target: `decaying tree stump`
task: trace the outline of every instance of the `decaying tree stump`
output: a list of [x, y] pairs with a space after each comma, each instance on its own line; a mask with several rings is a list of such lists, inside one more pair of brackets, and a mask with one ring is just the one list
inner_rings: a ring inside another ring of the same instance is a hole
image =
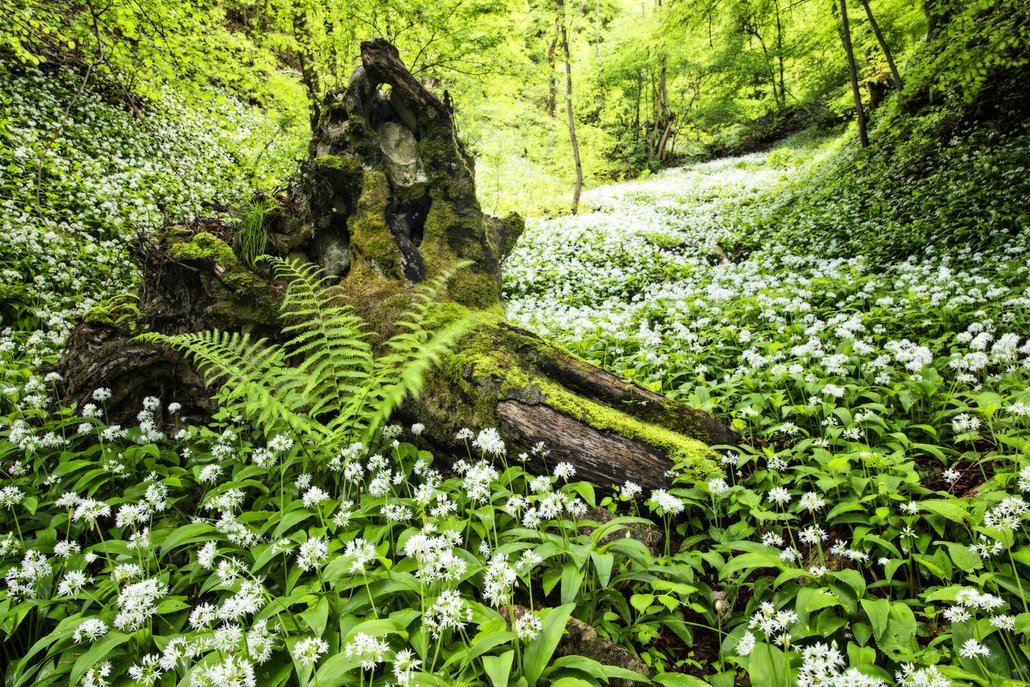
[[[355, 71], [346, 90], [328, 97], [298, 184], [266, 218], [269, 253], [304, 257], [320, 264], [332, 279], [341, 283], [358, 309], [383, 334], [408, 302], [411, 286], [470, 260], [448, 283], [448, 307], [475, 312], [478, 324], [404, 412], [426, 426], [423, 437], [439, 450], [455, 449], [458, 429], [498, 427], [513, 457], [542, 441], [550, 448], [549, 464], [567, 460], [577, 468], [578, 477], [605, 486], [631, 480], [647, 488], [667, 484], [666, 472], [676, 461], [701, 475], [718, 469], [707, 444], [735, 442], [736, 435], [702, 412], [666, 399], [587, 363], [504, 319], [500, 286], [501, 262], [513, 246], [523, 226], [517, 216], [501, 220], [484, 216], [475, 195], [473, 160], [458, 139], [451, 110], [408, 72], [392, 44], [379, 40], [362, 44], [362, 66]], [[215, 222], [170, 227], [146, 254], [137, 331], [184, 332], [216, 327], [249, 330], [275, 338], [280, 286], [245, 265], [232, 253], [230, 229]], [[182, 402], [185, 414], [209, 415], [211, 403], [196, 374], [173, 353], [132, 342], [132, 333], [113, 325], [100, 314], [78, 327], [60, 369], [65, 379], [64, 399], [84, 402], [96, 386], [109, 386], [115, 393], [107, 405], [114, 417], [134, 417], [145, 394]], [[531, 468], [543, 469], [539, 458], [530, 457]]]

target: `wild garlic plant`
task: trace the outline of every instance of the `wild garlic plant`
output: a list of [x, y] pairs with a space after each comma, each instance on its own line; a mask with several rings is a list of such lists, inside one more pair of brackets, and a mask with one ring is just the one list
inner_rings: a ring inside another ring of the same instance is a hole
[[[1016, 232], [974, 244], [932, 242], [917, 256], [891, 259], [881, 229], [833, 197], [798, 225], [764, 225], [796, 174], [758, 155], [700, 165], [589, 194], [597, 213], [533, 223], [505, 268], [511, 315], [619, 374], [719, 414], [745, 434], [745, 443], [723, 449], [723, 475], [674, 474], [660, 494], [625, 485], [586, 485], [567, 472], [530, 476], [490, 428], [470, 428], [457, 439], [470, 447], [464, 456], [430, 456], [417, 428], [384, 427], [370, 439], [323, 442], [278, 421], [257, 431], [230, 416], [206, 428], [178, 423], [174, 399], [151, 399], [133, 427], [107, 423], [103, 389], [83, 408], [61, 408], [54, 375], [39, 370], [57, 352], [78, 311], [132, 283], [121, 253], [126, 224], [69, 227], [4, 204], [3, 299], [17, 317], [0, 335], [0, 634], [8, 683], [240, 685], [595, 684], [632, 674], [556, 649], [573, 617], [644, 658], [659, 685], [811, 685], [889, 684], [938, 687], [1028, 681], [1027, 532], [1030, 424], [1027, 235]], [[56, 198], [102, 198], [142, 217], [156, 216], [131, 164], [125, 174], [102, 178], [82, 166], [91, 189]], [[953, 179], [941, 192], [959, 200], [976, 198], [986, 173]], [[37, 159], [41, 127], [24, 118], [26, 89], [14, 89], [22, 129]], [[63, 148], [55, 148], [54, 178], [75, 190]], [[116, 215], [92, 204], [83, 215], [104, 222]], [[973, 155], [969, 163], [983, 170], [1006, 160]], [[1015, 179], [1025, 154], [994, 175]], [[193, 123], [162, 126], [174, 143]], [[69, 236], [103, 237], [73, 251]], [[0, 152], [13, 165], [16, 147], [9, 136]], [[117, 119], [92, 100], [84, 112]], [[15, 190], [31, 202], [31, 179]], [[791, 151], [799, 161], [824, 152]], [[840, 230], [820, 234], [828, 219]], [[171, 417], [171, 430], [152, 421]]]
[[[588, 661], [551, 666], [558, 641], [576, 605], [573, 600], [590, 570], [577, 551], [612, 557], [602, 587], [614, 586], [617, 571], [637, 565], [602, 540], [628, 525], [614, 520], [600, 527], [585, 516], [594, 491], [562, 465], [551, 475], [533, 476], [516, 466], [503, 478], [490, 462], [504, 445], [487, 429], [471, 457], [446, 474], [435, 467], [433, 456], [417, 447], [419, 432], [387, 425], [369, 445], [349, 445], [333, 452], [303, 436], [278, 434], [255, 446], [240, 423], [184, 428], [171, 438], [153, 430], [153, 412], [169, 408], [157, 399], [148, 399], [138, 424], [98, 441], [109, 428], [99, 407], [50, 416], [35, 410], [33, 427], [19, 420], [0, 431], [0, 451], [20, 458], [25, 469], [4, 472], [3, 519], [10, 525], [20, 515], [21, 532], [2, 539], [4, 583], [0, 619], [13, 685], [51, 680], [78, 685], [101, 685], [124, 679], [137, 684], [308, 685], [432, 684], [507, 674], [537, 685], [556, 681], [560, 675], [635, 676], [633, 672]], [[61, 458], [69, 452], [88, 454], [94, 447], [123, 469], [99, 469], [93, 460]], [[40, 440], [52, 431], [79, 426], [64, 442]], [[306, 450], [311, 461], [290, 460]]]
[[[799, 652], [816, 637], [833, 638], [853, 668], [886, 681], [964, 679], [959, 670], [986, 681], [1023, 677], [1030, 661], [1030, 619], [1026, 607], [1026, 530], [1030, 435], [1030, 271], [1025, 260], [1030, 244], [1027, 233], [993, 237], [987, 248], [929, 245], [919, 257], [874, 260], [823, 245], [803, 227], [766, 227], [754, 218], [774, 204], [777, 189], [793, 172], [763, 163], [763, 154], [674, 169], [654, 179], [598, 189], [584, 195], [595, 213], [532, 223], [509, 262], [505, 286], [514, 318], [599, 364], [650, 387], [731, 419], [747, 440], [725, 451], [723, 476], [678, 478], [675, 487], [653, 494], [648, 504], [658, 515], [675, 511], [670, 560], [718, 593], [703, 615], [708, 626], [728, 628], [713, 672], [731, 672], [735, 646], [758, 602], [811, 608], [794, 634]], [[984, 619], [978, 636], [942, 620], [940, 604], [966, 587], [1004, 598], [1017, 621], [1007, 635]], [[815, 679], [792, 659], [751, 684], [791, 684]], [[640, 598], [645, 617], [662, 617], [659, 601]], [[728, 258], [730, 246], [761, 246]], [[982, 644], [996, 661], [973, 651]]]

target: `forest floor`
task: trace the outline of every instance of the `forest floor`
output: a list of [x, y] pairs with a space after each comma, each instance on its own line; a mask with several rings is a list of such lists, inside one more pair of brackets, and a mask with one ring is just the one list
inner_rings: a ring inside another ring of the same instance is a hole
[[[1030, 236], [1020, 231], [992, 236], [989, 248], [933, 241], [913, 253], [892, 258], [876, 248], [899, 244], [892, 237], [870, 241], [871, 255], [853, 251], [857, 241], [812, 230], [816, 221], [798, 210], [791, 225], [776, 224], [777, 214], [802, 184], [817, 185], [824, 161], [839, 143], [825, 142], [672, 169], [651, 179], [591, 190], [584, 198], [594, 213], [533, 221], [507, 266], [505, 283], [511, 317], [606, 368], [725, 418], [746, 435], [746, 443], [726, 451], [726, 477], [672, 492], [703, 513], [684, 525], [680, 560], [702, 558], [705, 577], [728, 596], [733, 611], [719, 621], [736, 626], [723, 645], [723, 659], [744, 635], [757, 635], [759, 646], [784, 646], [767, 624], [761, 633], [762, 601], [802, 614], [802, 622], [788, 628], [795, 643], [847, 634], [839, 640], [853, 665], [876, 661], [884, 678], [902, 663], [945, 664], [952, 678], [1027, 674], [1030, 621], [1020, 580], [1030, 577], [1022, 492], [1030, 491], [1030, 309]], [[877, 226], [833, 197], [818, 212], [868, 233]], [[998, 610], [965, 612], [968, 590], [1000, 596]], [[753, 681], [783, 658], [774, 651], [747, 664]], [[945, 189], [951, 203], [967, 203], [988, 186], [982, 183], [973, 193], [958, 185]], [[993, 179], [1022, 166], [1017, 155], [993, 165]], [[973, 638], [992, 647], [979, 656], [967, 642]], [[642, 605], [638, 623], [653, 611]]]
[[[571, 616], [640, 654], [664, 687], [732, 686], [746, 675], [755, 687], [821, 683], [982, 684], [1030, 678], [1030, 615], [1024, 588], [1030, 572], [1024, 493], [1030, 490], [1030, 233], [1018, 230], [1018, 184], [1025, 184], [1026, 134], [983, 154], [961, 143], [929, 183], [885, 166], [883, 187], [934, 204], [918, 214], [918, 250], [898, 251], [912, 223], [866, 192], [851, 193], [830, 163], [848, 150], [842, 139], [788, 142], [773, 151], [690, 166], [586, 193], [587, 214], [533, 220], [505, 268], [509, 316], [589, 360], [722, 417], [746, 436], [741, 446], [721, 447], [726, 474], [700, 482], [678, 475], [672, 488], [634, 497], [630, 483], [609, 492], [570, 479], [566, 469], [538, 477], [496, 462], [489, 428], [474, 428], [463, 476], [441, 476], [411, 429], [392, 428], [379, 453], [302, 451], [300, 442], [233, 419], [164, 436], [155, 426], [155, 413], [174, 417], [174, 399], [149, 399], [136, 427], [111, 426], [103, 418], [104, 389], [87, 408], [61, 409], [46, 371], [81, 313], [135, 283], [125, 255], [136, 231], [210, 205], [233, 181], [242, 186], [225, 204], [246, 194], [235, 149], [262, 150], [266, 129], [228, 106], [222, 133], [175, 113], [154, 120], [159, 146], [99, 98], [87, 100], [56, 141], [38, 107], [59, 112], [53, 80], [31, 75], [8, 95], [10, 125], [0, 133], [0, 185], [12, 200], [1, 205], [0, 457], [2, 461], [0, 644], [11, 684], [103, 684], [135, 670], [148, 684], [225, 683], [229, 672], [262, 684], [381, 685], [390, 674], [422, 684], [594, 685], [623, 674], [574, 657], [551, 660]], [[609, 533], [638, 526], [646, 516], [668, 534], [663, 552]], [[169, 165], [177, 160], [205, 161], [203, 192]], [[534, 612], [513, 634], [498, 609], [511, 601]], [[602, 527], [581, 519], [588, 504], [625, 516]], [[133, 317], [133, 298], [104, 305], [112, 319]], [[97, 162], [101, 145], [120, 147], [108, 167]], [[955, 217], [986, 217], [965, 224], [970, 240], [953, 231]]]

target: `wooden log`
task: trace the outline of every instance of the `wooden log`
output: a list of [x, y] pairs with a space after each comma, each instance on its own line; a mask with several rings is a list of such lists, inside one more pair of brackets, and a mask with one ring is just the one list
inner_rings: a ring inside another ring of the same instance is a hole
[[[395, 48], [382, 40], [362, 44], [362, 64], [344, 92], [329, 95], [298, 186], [283, 196], [266, 224], [270, 252], [318, 261], [379, 335], [391, 334], [396, 315], [409, 304], [412, 284], [460, 266], [448, 287], [446, 308], [453, 315], [471, 314], [477, 323], [455, 351], [427, 380], [423, 394], [405, 407], [404, 417], [425, 424], [423, 438], [442, 455], [464, 455], [465, 449], [454, 437], [460, 429], [498, 428], [508, 447], [509, 461], [526, 452], [530, 469], [544, 472], [560, 461], [575, 465], [579, 476], [605, 487], [632, 481], [646, 488], [665, 486], [674, 465], [703, 477], [720, 469], [709, 444], [735, 443], [737, 435], [704, 413], [661, 396], [592, 365], [504, 319], [500, 286], [501, 262], [521, 233], [521, 219], [484, 217], [476, 198], [472, 160], [458, 139], [451, 110], [406, 70]], [[94, 321], [80, 326], [61, 365], [67, 399], [85, 403], [96, 385], [118, 389], [115, 403], [108, 406], [114, 421], [133, 418], [147, 394], [183, 403], [198, 420], [211, 411], [210, 397], [195, 374], [174, 355], [130, 341], [135, 332], [179, 333], [214, 327], [252, 332], [273, 338], [282, 336], [276, 314], [282, 287], [238, 260], [230, 247], [232, 233], [216, 223], [200, 221], [185, 227], [169, 227], [144, 257], [139, 317], [132, 327]], [[530, 450], [541, 441], [551, 450], [546, 460]]]

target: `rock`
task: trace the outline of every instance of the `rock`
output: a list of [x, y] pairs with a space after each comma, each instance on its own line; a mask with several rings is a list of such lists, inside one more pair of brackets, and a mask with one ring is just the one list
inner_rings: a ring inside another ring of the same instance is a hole
[[[603, 665], [618, 667], [636, 672], [647, 677], [653, 676], [654, 671], [632, 652], [602, 636], [592, 627], [586, 623], [575, 618], [570, 618], [567, 623], [564, 635], [559, 642], [554, 654], [554, 658], [566, 656], [581, 656], [592, 659]], [[642, 683], [621, 679], [613, 679], [607, 684], [611, 687], [631, 687]], [[530, 612], [528, 608], [516, 604], [512, 609], [517, 619]], [[511, 625], [512, 621], [508, 607], [501, 607], [500, 615]]]
[[380, 147], [386, 158], [386, 170], [396, 192], [400, 189], [408, 189], [417, 185], [425, 185], [428, 179], [418, 153], [418, 144], [411, 130], [402, 124], [395, 122], [387, 122], [378, 128]]
[[[559, 643], [555, 653], [556, 657], [575, 655], [588, 657], [602, 664], [619, 667], [639, 673], [649, 678], [654, 675], [653, 669], [646, 665], [643, 660], [627, 649], [602, 636], [592, 626], [572, 617], [566, 627], [566, 634]], [[632, 687], [643, 683], [616, 678], [609, 681], [609, 687]]]

